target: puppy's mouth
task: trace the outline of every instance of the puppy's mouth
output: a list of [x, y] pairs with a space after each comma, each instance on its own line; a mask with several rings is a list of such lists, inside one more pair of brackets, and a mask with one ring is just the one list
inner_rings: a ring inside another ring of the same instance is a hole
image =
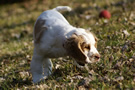
[[80, 62], [76, 62], [81, 66], [85, 66], [85, 64]]

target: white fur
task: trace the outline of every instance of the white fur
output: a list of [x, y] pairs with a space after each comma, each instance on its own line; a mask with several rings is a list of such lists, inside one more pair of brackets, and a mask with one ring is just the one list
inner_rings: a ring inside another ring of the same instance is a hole
[[[41, 38], [39, 43], [34, 42], [34, 49], [33, 57], [31, 63], [31, 71], [33, 79], [33, 82], [36, 83], [50, 75], [52, 71], [52, 63], [50, 59], [48, 58], [56, 58], [61, 57], [69, 55], [63, 46], [64, 42], [69, 38], [70, 38], [73, 33], [75, 33], [78, 35], [83, 35], [85, 39], [86, 43], [90, 44], [92, 49], [88, 52], [85, 52], [86, 56], [90, 56], [91, 56], [94, 54], [99, 54], [97, 50], [94, 45], [95, 44], [95, 40], [93, 35], [90, 33], [86, 33], [86, 31], [84, 29], [80, 28], [73, 27], [73, 26], [69, 24], [67, 20], [63, 17], [64, 16], [57, 11], [66, 10], [71, 11], [71, 8], [66, 6], [59, 6], [54, 9], [50, 10], [48, 10], [44, 12], [39, 16], [37, 20], [41, 20], [46, 22], [42, 25], [39, 27], [47, 28], [47, 30], [44, 30]], [[35, 28], [34, 29], [34, 41], [35, 41], [36, 37]], [[88, 63], [92, 63], [89, 59], [88, 57], [87, 58], [86, 62]], [[35, 26], [37, 23], [36, 21]], [[77, 66], [79, 67], [78, 63]]]

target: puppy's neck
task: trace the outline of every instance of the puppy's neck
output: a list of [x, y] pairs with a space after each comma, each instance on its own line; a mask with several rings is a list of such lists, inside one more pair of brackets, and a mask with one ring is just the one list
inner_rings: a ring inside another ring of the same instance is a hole
[[75, 26], [72, 30], [68, 30], [70, 31], [65, 35], [65, 38], [69, 39], [67, 38], [69, 38], [74, 34], [79, 35], [83, 35], [85, 32], [85, 30], [81, 28], [75, 28]]

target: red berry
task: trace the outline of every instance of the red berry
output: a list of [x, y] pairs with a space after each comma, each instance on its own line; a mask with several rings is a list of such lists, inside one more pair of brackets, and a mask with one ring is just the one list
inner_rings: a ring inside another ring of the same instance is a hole
[[101, 18], [105, 18], [110, 19], [111, 15], [109, 11], [105, 10], [104, 10], [100, 12], [99, 17]]

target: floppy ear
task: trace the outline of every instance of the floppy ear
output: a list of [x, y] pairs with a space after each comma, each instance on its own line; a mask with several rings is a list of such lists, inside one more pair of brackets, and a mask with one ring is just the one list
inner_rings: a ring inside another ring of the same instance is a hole
[[81, 45], [83, 41], [83, 37], [80, 35], [73, 34], [69, 39], [68, 38], [64, 45], [64, 49], [65, 47], [69, 55], [75, 59], [76, 60], [80, 62], [83, 62], [81, 61], [86, 60], [86, 57], [82, 49], [81, 50]]

